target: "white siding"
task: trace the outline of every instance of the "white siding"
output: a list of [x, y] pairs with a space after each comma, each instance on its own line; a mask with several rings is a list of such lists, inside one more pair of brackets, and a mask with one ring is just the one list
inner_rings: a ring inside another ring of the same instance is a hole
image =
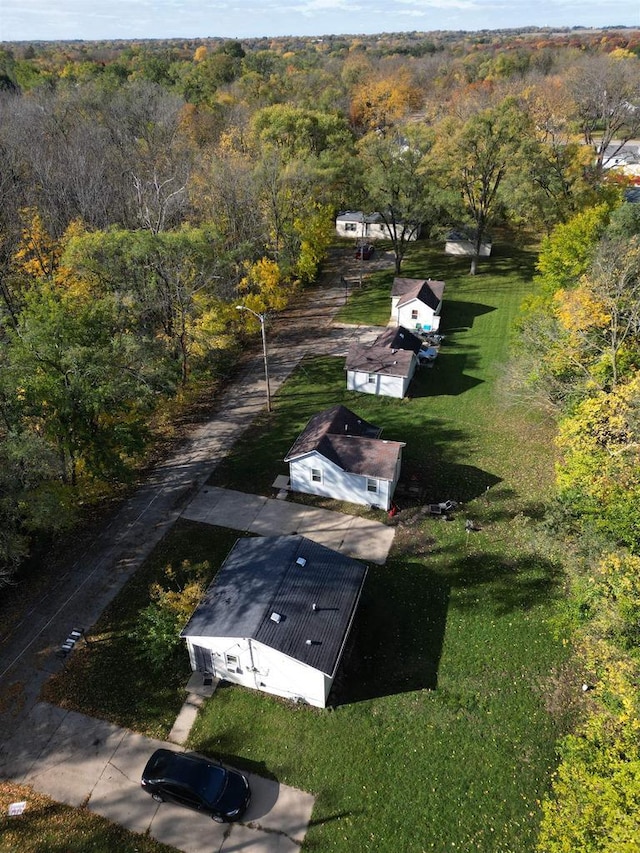
[[[475, 246], [472, 241], [458, 240], [448, 240], [445, 244], [445, 253], [449, 255], [457, 255], [472, 256], [475, 251]], [[480, 246], [480, 251], [479, 255], [482, 257], [489, 257], [491, 253], [492, 244], [484, 241]]]
[[[381, 374], [371, 374], [364, 372], [353, 370], [347, 370], [347, 390], [355, 391], [363, 393], [400, 398], [404, 397], [407, 391], [411, 377], [397, 377]], [[370, 376], [374, 376], [374, 382], [369, 382]], [[415, 370], [411, 370], [412, 375]]]
[[[302, 700], [317, 707], [325, 707], [328, 694], [332, 684], [332, 678], [321, 672], [276, 650], [250, 639], [238, 638], [203, 637], [187, 637], [187, 641], [192, 669], [196, 668], [193, 646], [198, 646], [211, 652], [215, 675], [224, 680], [275, 695], [294, 700]], [[240, 665], [235, 672], [227, 667], [228, 655], [233, 655], [239, 659]]]
[[390, 239], [384, 223], [374, 223], [348, 222], [336, 221], [336, 231], [338, 236], [355, 239], [372, 241], [384, 239]]
[[[336, 219], [336, 232], [338, 236], [355, 239], [371, 241], [382, 240], [390, 240], [390, 235], [386, 225], [382, 222], [377, 222], [345, 221]], [[416, 228], [412, 232], [405, 235], [406, 241], [414, 241], [418, 239], [420, 229]], [[402, 223], [397, 223], [396, 228], [399, 235], [403, 227]]]
[[[397, 305], [398, 300], [392, 300], [392, 311], [397, 324], [405, 327], [410, 330], [415, 329], [419, 327], [427, 331], [435, 331], [439, 328], [440, 322], [439, 312], [441, 303], [436, 311], [417, 299], [411, 301], [398, 308]], [[417, 317], [412, 316], [413, 311], [417, 311]]]
[[[335, 499], [353, 503], [389, 509], [395, 483], [391, 484], [384, 480], [378, 480], [378, 492], [374, 493], [367, 491], [367, 478], [360, 475], [345, 472], [316, 451], [299, 459], [290, 461], [289, 465], [291, 490]], [[322, 482], [313, 482], [311, 478], [311, 469], [322, 469]]]

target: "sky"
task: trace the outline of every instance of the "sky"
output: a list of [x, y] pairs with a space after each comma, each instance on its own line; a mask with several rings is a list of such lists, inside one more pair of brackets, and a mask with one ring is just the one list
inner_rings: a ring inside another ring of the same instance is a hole
[[565, 27], [640, 26], [640, 0], [444, 0], [0, 0], [0, 41], [25, 41], [193, 38], [219, 37], [240, 39], [267, 36], [313, 36], [413, 31], [502, 29], [528, 26]]

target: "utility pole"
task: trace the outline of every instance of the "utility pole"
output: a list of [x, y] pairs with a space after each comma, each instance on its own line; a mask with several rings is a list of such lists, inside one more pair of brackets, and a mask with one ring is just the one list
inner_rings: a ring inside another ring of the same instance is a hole
[[247, 311], [257, 318], [260, 321], [262, 341], [265, 378], [266, 387], [267, 407], [268, 412], [272, 412], [270, 389], [270, 385], [267, 348], [265, 325], [266, 313], [260, 313], [256, 312], [244, 305], [237, 305], [236, 309], [240, 311]]

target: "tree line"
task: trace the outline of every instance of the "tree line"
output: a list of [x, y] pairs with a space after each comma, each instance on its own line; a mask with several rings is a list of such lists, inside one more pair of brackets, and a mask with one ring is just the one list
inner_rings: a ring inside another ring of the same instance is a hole
[[545, 853], [634, 850], [638, 839], [638, 793], [640, 789], [640, 572], [640, 517], [638, 508], [640, 460], [640, 209], [639, 205], [600, 203], [557, 225], [541, 245], [535, 295], [526, 303], [519, 328], [515, 383], [537, 407], [545, 407], [557, 421], [557, 490], [546, 515], [546, 529], [562, 546], [568, 584], [567, 609], [559, 628], [573, 645], [571, 684], [583, 683], [583, 703], [574, 719], [575, 731], [560, 742], [560, 765], [545, 803], [538, 850]]

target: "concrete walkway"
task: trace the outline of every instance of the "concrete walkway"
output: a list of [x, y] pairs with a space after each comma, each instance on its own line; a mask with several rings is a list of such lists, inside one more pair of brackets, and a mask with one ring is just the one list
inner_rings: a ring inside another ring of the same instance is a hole
[[332, 511], [210, 486], [205, 486], [184, 510], [183, 517], [191, 520], [264, 536], [298, 534], [359, 560], [381, 564], [385, 564], [395, 533], [395, 529], [376, 521]]
[[4, 771], [14, 780], [73, 807], [85, 806], [94, 812], [136, 833], [148, 833], [157, 840], [186, 853], [230, 853], [236, 851], [263, 853], [295, 853], [303, 842], [315, 799], [309, 794], [251, 773], [247, 774], [252, 793], [250, 807], [241, 822], [228, 825], [217, 824], [208, 817], [167, 803], [158, 804], [140, 788], [140, 778], [147, 760], [155, 749], [164, 747], [180, 751], [180, 747], [145, 737], [102, 721], [44, 703], [37, 703], [24, 721], [24, 733], [19, 733], [7, 744], [10, 757]]

